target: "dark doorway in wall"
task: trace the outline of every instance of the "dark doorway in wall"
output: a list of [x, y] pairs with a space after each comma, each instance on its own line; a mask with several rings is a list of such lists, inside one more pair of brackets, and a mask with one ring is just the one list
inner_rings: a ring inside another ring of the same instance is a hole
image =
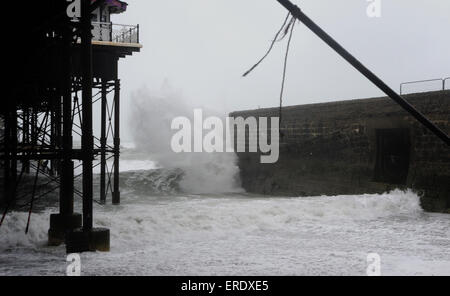
[[407, 180], [410, 158], [410, 133], [409, 129], [376, 129], [377, 147], [377, 154], [375, 170], [375, 181], [392, 184], [405, 185]]

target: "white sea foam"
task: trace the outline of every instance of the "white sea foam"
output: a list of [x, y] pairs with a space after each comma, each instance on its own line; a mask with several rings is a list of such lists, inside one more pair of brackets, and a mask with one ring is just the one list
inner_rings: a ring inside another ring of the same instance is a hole
[[[197, 231], [204, 232], [221, 233], [228, 232], [245, 233], [263, 229], [270, 230], [293, 228], [300, 226], [305, 221], [312, 223], [327, 223], [371, 220], [386, 217], [399, 217], [404, 216], [415, 217], [423, 212], [420, 207], [418, 196], [411, 192], [404, 192], [397, 190], [390, 193], [379, 195], [291, 198], [222, 197], [210, 198], [199, 196], [195, 197], [176, 197], [144, 203], [140, 202], [126, 205], [119, 210], [98, 208], [96, 219], [97, 225], [112, 227], [115, 241], [123, 241], [127, 246], [130, 241], [138, 242], [148, 236], [149, 238], [174, 233], [184, 234], [188, 236]], [[46, 241], [47, 237], [49, 211], [32, 215], [32, 221], [29, 235], [24, 234], [28, 213], [22, 212], [11, 212], [0, 229], [0, 235], [3, 239], [0, 246], [3, 250], [19, 246], [40, 246]]]
[[48, 239], [47, 233], [49, 226], [49, 213], [47, 210], [46, 212], [32, 215], [30, 223], [29, 233], [25, 235], [26, 226], [28, 217], [28, 213], [22, 212], [13, 212], [8, 214], [3, 224], [0, 228], [0, 252], [17, 248], [25, 247], [35, 249], [39, 248], [45, 245]]
[[[294, 198], [269, 198], [239, 195], [231, 196], [163, 196], [150, 199], [124, 196], [123, 205], [118, 207], [108, 206], [95, 208], [95, 225], [111, 228], [111, 253], [83, 254], [83, 274], [200, 275], [218, 274], [241, 275], [309, 275], [320, 274], [365, 275], [365, 257], [368, 252], [379, 252], [382, 258], [382, 270], [385, 275], [406, 274], [450, 274], [450, 254], [449, 221], [446, 215], [424, 213], [420, 208], [419, 197], [411, 191], [398, 191], [377, 195]], [[1, 244], [0, 251], [0, 261], [14, 257], [18, 264], [0, 266], [0, 274], [30, 274], [44, 270], [46, 274], [59, 274], [63, 260], [57, 259], [64, 254], [61, 248], [43, 250], [48, 228], [48, 212], [33, 214], [30, 235], [24, 236], [26, 213], [10, 213], [0, 229]], [[36, 266], [31, 271], [25, 266]]]

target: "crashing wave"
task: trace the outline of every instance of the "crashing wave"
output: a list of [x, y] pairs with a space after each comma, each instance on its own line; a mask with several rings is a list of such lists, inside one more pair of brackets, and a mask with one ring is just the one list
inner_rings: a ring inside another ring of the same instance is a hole
[[157, 194], [166, 194], [166, 195], [178, 193], [182, 191], [180, 188], [180, 183], [184, 175], [184, 170], [178, 169], [163, 169], [145, 170], [122, 172], [120, 176], [121, 188], [125, 191], [130, 191], [136, 194], [144, 194], [148, 195]]

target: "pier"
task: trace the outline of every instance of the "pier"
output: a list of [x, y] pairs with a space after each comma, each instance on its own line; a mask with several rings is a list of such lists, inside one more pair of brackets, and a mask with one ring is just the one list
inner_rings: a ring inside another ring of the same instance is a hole
[[[11, 47], [9, 58], [13, 61], [7, 80], [7, 90], [1, 111], [1, 165], [3, 186], [0, 201], [3, 210], [1, 220], [7, 219], [8, 211], [19, 208], [29, 211], [27, 230], [32, 220], [33, 206], [50, 194], [59, 193], [59, 213], [50, 216], [49, 245], [55, 246], [66, 243], [67, 252], [108, 251], [110, 247], [109, 230], [95, 227], [93, 220], [93, 202], [120, 204], [119, 172], [120, 156], [120, 84], [118, 65], [119, 60], [140, 51], [142, 47], [139, 41], [139, 25], [116, 25], [111, 21], [115, 14], [125, 13], [128, 3], [116, 0], [78, 0], [72, 1], [51, 0], [27, 3], [26, 13], [21, 16], [21, 24], [27, 29], [25, 34], [10, 32], [7, 38]], [[94, 200], [93, 183], [93, 168], [100, 166], [100, 185], [99, 200]], [[45, 184], [52, 187], [48, 192], [37, 194], [38, 181], [47, 180]], [[82, 213], [74, 213], [74, 198], [82, 198]], [[94, 122], [100, 122], [100, 135], [94, 135]], [[82, 189], [76, 189], [73, 180], [82, 179]], [[32, 185], [24, 188], [23, 179], [33, 179]], [[92, 114], [95, 104], [100, 106], [101, 114]], [[16, 3], [16, 12], [23, 11], [20, 3]], [[81, 140], [81, 146], [74, 144], [74, 138]], [[81, 174], [75, 174], [81, 168]]]

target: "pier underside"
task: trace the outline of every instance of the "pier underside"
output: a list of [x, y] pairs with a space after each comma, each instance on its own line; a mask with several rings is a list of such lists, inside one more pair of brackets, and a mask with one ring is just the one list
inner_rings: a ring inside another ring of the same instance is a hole
[[[11, 209], [28, 211], [30, 217], [37, 204], [52, 195], [59, 194], [59, 213], [51, 216], [49, 234], [49, 245], [59, 245], [67, 241], [67, 252], [80, 251], [109, 250], [109, 230], [93, 228], [93, 202], [104, 203], [110, 201], [114, 204], [120, 204], [119, 175], [120, 133], [120, 81], [118, 77], [118, 60], [140, 50], [140, 44], [92, 42], [90, 12], [93, 8], [90, 0], [82, 2], [82, 18], [78, 23], [66, 17], [66, 1], [54, 0], [31, 4], [33, 14], [26, 17], [26, 26], [33, 29], [28, 37], [27, 46], [11, 52], [12, 65], [7, 80], [7, 88], [0, 115], [1, 129], [0, 139], [1, 181], [0, 206], [3, 210], [1, 214], [2, 223]], [[93, 193], [93, 170], [98, 166], [100, 173], [100, 192]], [[80, 198], [83, 203], [83, 213], [74, 213], [74, 198]], [[26, 232], [32, 221], [29, 217]], [[75, 186], [78, 179], [83, 186]], [[12, 41], [21, 36], [11, 36]], [[102, 111], [94, 115], [96, 108]], [[94, 130], [99, 131], [98, 135], [94, 135]]]

